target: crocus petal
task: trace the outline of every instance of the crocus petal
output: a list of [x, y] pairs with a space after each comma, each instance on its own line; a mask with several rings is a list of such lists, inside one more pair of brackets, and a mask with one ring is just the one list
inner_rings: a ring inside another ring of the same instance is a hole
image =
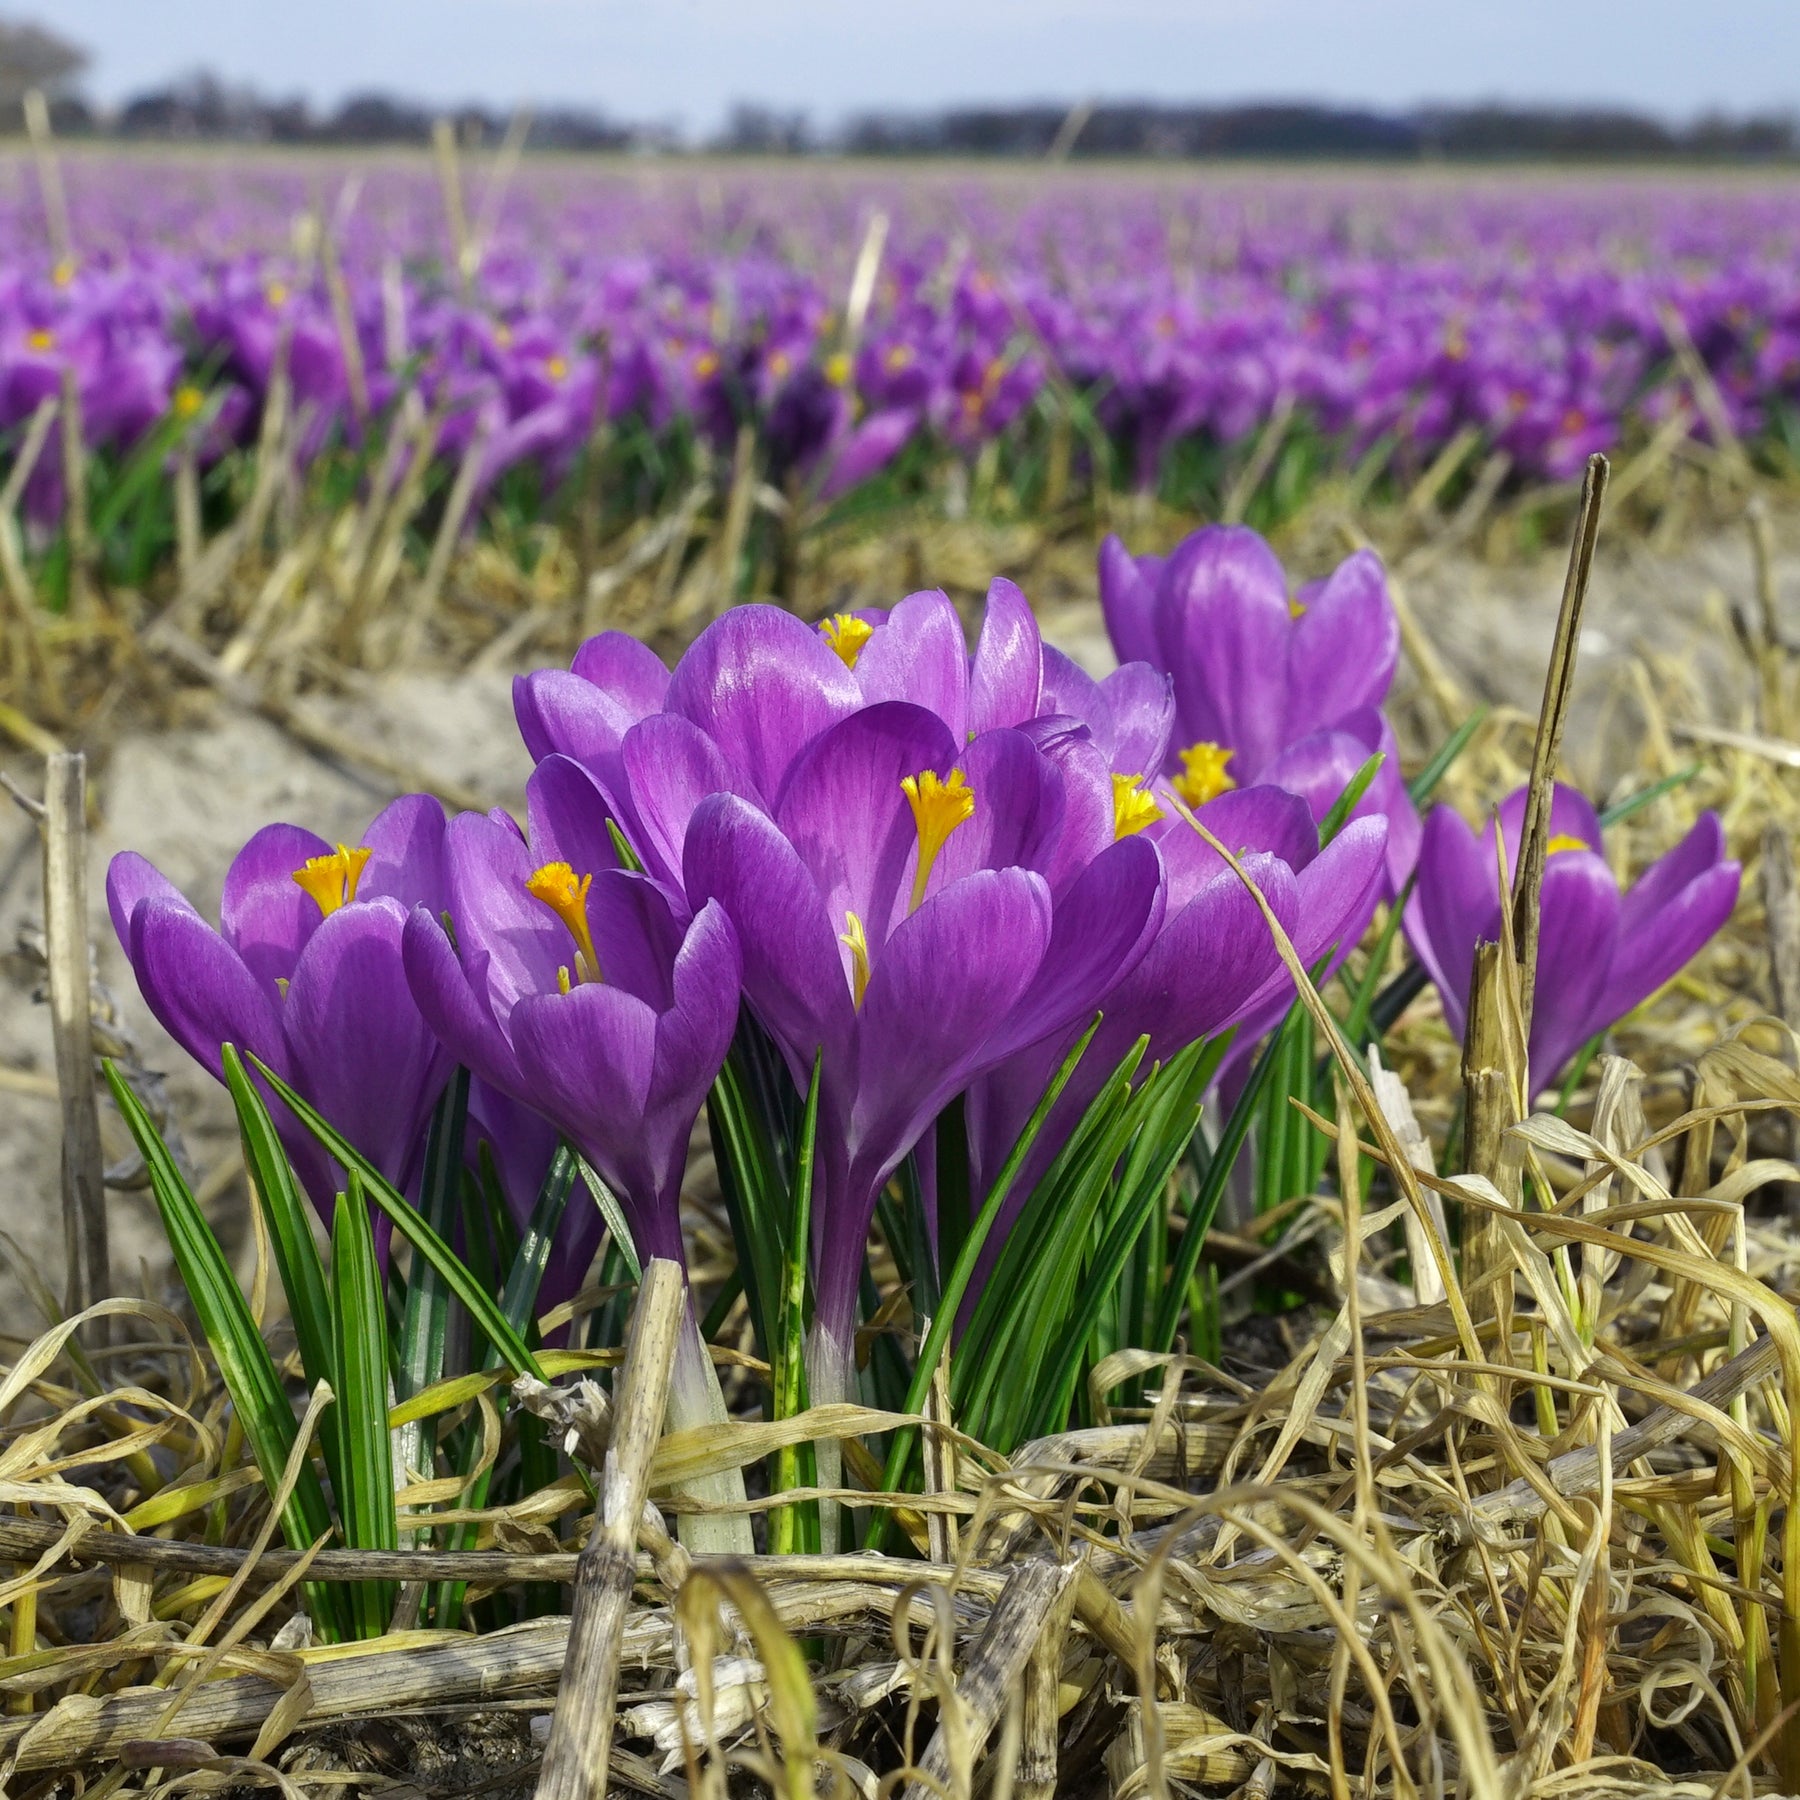
[[421, 1014], [408, 987], [402, 956], [402, 938], [407, 916], [395, 900], [382, 898], [343, 907], [322, 922], [296, 965], [282, 1010], [293, 1085], [396, 1186], [404, 1189], [416, 1172], [425, 1124], [451, 1069], [451, 1060]]
[[[1271, 784], [1226, 791], [1198, 810], [1195, 816], [1233, 855], [1248, 851], [1270, 852], [1294, 869], [1306, 867], [1317, 855], [1317, 830], [1305, 799]], [[1178, 814], [1147, 832], [1163, 853], [1169, 886], [1169, 906], [1171, 913], [1183, 906], [1198, 888], [1229, 869], [1220, 855]]]
[[323, 916], [317, 903], [292, 878], [311, 858], [331, 855], [333, 847], [313, 833], [292, 825], [275, 823], [258, 831], [235, 857], [225, 876], [221, 904], [221, 935], [274, 998], [278, 981], [290, 977], [299, 955]]
[[618, 778], [618, 748], [624, 735], [638, 719], [635, 709], [571, 671], [549, 669], [516, 678], [513, 690], [515, 715], [525, 745], [534, 762], [556, 753], [572, 758], [605, 784], [610, 794]]
[[1418, 880], [1404, 920], [1407, 938], [1438, 989], [1448, 1026], [1455, 1037], [1463, 1036], [1476, 942], [1495, 937], [1499, 920], [1499, 877], [1491, 852], [1452, 808], [1439, 804], [1425, 820], [1418, 859]]
[[1040, 697], [1040, 716], [1066, 715], [1077, 719], [1087, 726], [1096, 744], [1109, 756], [1117, 733], [1111, 704], [1101, 684], [1061, 651], [1047, 643], [1042, 650], [1043, 676]]
[[1154, 663], [1160, 661], [1154, 611], [1155, 580], [1146, 580], [1138, 560], [1133, 558], [1116, 535], [1109, 534], [1100, 547], [1098, 566], [1099, 596], [1103, 617], [1115, 651], [1121, 663], [1133, 662]]
[[763, 604], [735, 607], [706, 629], [685, 654], [670, 683], [666, 709], [685, 717], [707, 732], [765, 800], [778, 794], [793, 759], [808, 742], [860, 705], [863, 697], [850, 670], [815, 630], [784, 610]]
[[618, 868], [618, 855], [608, 828], [609, 804], [590, 774], [575, 760], [557, 755], [542, 759], [526, 783], [528, 857], [534, 868], [553, 863], [567, 863], [578, 877]]
[[439, 909], [444, 903], [443, 845], [446, 821], [443, 806], [433, 795], [417, 794], [399, 797], [379, 813], [360, 841], [372, 853], [362, 872], [357, 890], [358, 899], [392, 897], [406, 913], [419, 904]]
[[1153, 778], [1165, 765], [1176, 720], [1172, 679], [1146, 662], [1127, 662], [1107, 676], [1099, 687], [1113, 718], [1114, 736], [1110, 751], [1111, 766], [1117, 772]]
[[1042, 675], [1042, 638], [1028, 600], [1013, 582], [998, 577], [989, 586], [983, 623], [972, 665], [968, 730], [974, 734], [998, 727], [1016, 725], [1035, 717], [1039, 709]]
[[716, 898], [735, 928], [742, 957], [744, 991], [783, 1051], [797, 1080], [805, 1080], [818, 1047], [839, 1055], [852, 1032], [854, 1015], [839, 944], [818, 888], [804, 862], [773, 821], [737, 796], [715, 795], [702, 802], [689, 826], [685, 855], [685, 880], [690, 905], [697, 911]]
[[[1579, 790], [1558, 782], [1553, 789], [1548, 830], [1549, 838], [1572, 839], [1597, 851], [1603, 843], [1603, 827], [1591, 802]], [[1518, 867], [1528, 789], [1522, 787], [1511, 792], [1495, 811], [1506, 849], [1506, 875], [1511, 881]], [[1491, 818], [1484, 837], [1489, 859], [1493, 863], [1493, 822]]]
[[1603, 857], [1595, 852], [1570, 850], [1553, 855], [1546, 864], [1540, 900], [1540, 930], [1531, 1034], [1530, 1067], [1534, 1090], [1546, 1087], [1599, 1023], [1598, 1012], [1617, 941], [1620, 901], [1617, 884]]
[[460, 951], [453, 947], [439, 919], [422, 906], [409, 915], [402, 938], [402, 960], [410, 992], [422, 1016], [451, 1056], [487, 1084], [523, 1103], [528, 1088], [503, 1023], [497, 1019], [487, 978], [488, 954], [471, 940]]
[[610, 870], [596, 876], [587, 896], [587, 916], [606, 983], [623, 987], [660, 1012], [670, 1001], [670, 970], [683, 941], [683, 927], [660, 888], [646, 876], [632, 871]]
[[682, 872], [686, 832], [695, 807], [712, 792], [744, 793], [748, 786], [710, 737], [689, 720], [663, 712], [644, 719], [626, 735], [621, 754], [625, 778], [631, 792], [639, 828], [633, 844], [649, 871], [670, 886], [671, 897], [683, 897]]
[[857, 1099], [852, 1124], [860, 1158], [875, 1164], [884, 1178], [938, 1111], [993, 1056], [989, 1044], [1025, 994], [1043, 961], [1051, 929], [1050, 895], [1041, 878], [1021, 869], [978, 871], [934, 896], [898, 925], [876, 961], [858, 1021]]
[[131, 943], [131, 919], [139, 901], [154, 899], [184, 906], [189, 905], [180, 891], [145, 858], [136, 852], [127, 851], [116, 854], [109, 865], [106, 883], [106, 894], [110, 917], [121, 948], [129, 954]]
[[[856, 913], [872, 945], [879, 945], [906, 902], [916, 861], [918, 834], [901, 782], [929, 770], [948, 775], [957, 746], [942, 718], [925, 708], [900, 702], [885, 702], [864, 708], [820, 734], [795, 760], [775, 811], [776, 821], [811, 875], [829, 921], [842, 932], [846, 913]], [[975, 827], [972, 820], [951, 833], [950, 846]], [[1005, 799], [991, 795], [990, 808], [1004, 808]], [[981, 815], [981, 795], [977, 789], [976, 810]]]
[[817, 497], [825, 503], [854, 488], [886, 466], [914, 434], [920, 421], [916, 408], [902, 407], [874, 412], [843, 436]]
[[655, 1047], [656, 1012], [636, 997], [608, 984], [585, 984], [565, 993], [524, 998], [514, 1010], [511, 1027], [515, 1048], [534, 1099], [613, 1187], [625, 1209], [639, 1256], [682, 1257], [679, 1218], [657, 1204], [657, 1159], [642, 1130]]
[[1285, 731], [1290, 738], [1333, 723], [1354, 708], [1380, 705], [1392, 682], [1400, 649], [1399, 625], [1379, 558], [1365, 549], [1344, 560], [1324, 583], [1310, 591], [1293, 629]]
[[[520, 1230], [528, 1223], [557, 1147], [559, 1132], [541, 1113], [478, 1077], [471, 1080], [468, 1104], [469, 1161], [474, 1166], [477, 1145], [487, 1144], [510, 1216]], [[540, 1311], [548, 1310], [540, 1292]]]
[[526, 885], [535, 867], [530, 850], [516, 832], [481, 815], [463, 814], [452, 820], [446, 832], [447, 907], [469, 977], [479, 982], [485, 1006], [502, 1027], [514, 1001], [523, 994], [555, 991], [559, 968], [573, 964], [573, 947], [565, 927], [545, 906], [531, 897]]
[[1206, 740], [1231, 746], [1236, 754], [1230, 771], [1240, 784], [1255, 780], [1281, 743], [1287, 691], [1290, 621], [1285, 576], [1271, 549], [1257, 533], [1240, 526], [1213, 526], [1194, 533], [1173, 553], [1164, 569], [1157, 596], [1158, 662], [1174, 674], [1179, 743]]
[[976, 801], [972, 817], [952, 832], [937, 861], [931, 884], [935, 892], [975, 869], [1017, 866], [1047, 874], [1061, 840], [1065, 809], [1064, 782], [1056, 761], [1041, 753], [1024, 732], [1002, 729], [982, 733], [967, 748], [960, 763]]
[[864, 646], [856, 662], [855, 677], [866, 702], [905, 700], [926, 708], [941, 718], [958, 745], [966, 738], [969, 701], [969, 655], [962, 622], [948, 596], [939, 590], [912, 594], [898, 603]]
[[1652, 920], [1692, 882], [1724, 862], [1726, 848], [1723, 827], [1716, 812], [1704, 812], [1679, 843], [1648, 867], [1623, 896], [1620, 923], [1622, 952], [1639, 932], [1652, 928]]
[[1165, 917], [1162, 860], [1153, 844], [1138, 835], [1115, 843], [1096, 858], [1057, 902], [1045, 956], [1026, 993], [988, 1047], [990, 1056], [1004, 1055], [1047, 1036], [1061, 1036], [1070, 1025], [1085, 1023], [1106, 996], [1132, 971], [1156, 937]]
[[151, 897], [138, 902], [132, 915], [128, 953], [139, 987], [154, 1016], [185, 1050], [217, 1078], [222, 1078], [221, 1046], [228, 1041], [286, 1074], [287, 1062], [280, 1017], [273, 997], [240, 957], [184, 900]]
[[[1604, 989], [1595, 1007], [1594, 1030], [1619, 1020], [1672, 978], [1729, 919], [1738, 895], [1741, 873], [1738, 863], [1720, 861], [1707, 868], [1648, 912], [1639, 901], [1639, 893], [1663, 866], [1657, 863], [1624, 897], [1620, 915], [1618, 942]], [[1662, 864], [1681, 857], [1688, 844], [1686, 840], [1662, 860]], [[1689, 836], [1699, 835], [1704, 819]]]
[[618, 631], [605, 631], [586, 640], [578, 649], [571, 663], [571, 672], [597, 687], [618, 712], [637, 721], [663, 708], [670, 680], [669, 672], [654, 650], [634, 636]]

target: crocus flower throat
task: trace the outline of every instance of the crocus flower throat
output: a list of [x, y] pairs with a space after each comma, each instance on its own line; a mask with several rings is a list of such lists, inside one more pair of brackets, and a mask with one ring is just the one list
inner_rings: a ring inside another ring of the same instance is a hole
[[525, 881], [526, 891], [555, 914], [568, 931], [575, 945], [573, 978], [566, 966], [558, 970], [559, 989], [566, 994], [574, 984], [602, 982], [603, 976], [591, 934], [587, 913], [587, 901], [592, 882], [592, 874], [577, 876], [569, 863], [558, 862], [542, 865]]
[[350, 847], [340, 843], [332, 853], [310, 858], [292, 874], [292, 880], [316, 902], [322, 915], [328, 917], [355, 900], [362, 875], [373, 851], [365, 846]]

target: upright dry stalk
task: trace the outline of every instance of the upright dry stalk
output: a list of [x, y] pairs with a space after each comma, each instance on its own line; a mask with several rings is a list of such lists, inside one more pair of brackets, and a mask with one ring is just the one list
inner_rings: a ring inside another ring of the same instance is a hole
[[1769, 513], [1761, 496], [1753, 497], [1745, 509], [1752, 556], [1755, 594], [1758, 608], [1759, 637], [1757, 659], [1760, 687], [1759, 726], [1763, 732], [1778, 737], [1786, 736], [1786, 711], [1783, 701], [1784, 652], [1779, 624], [1774, 567], [1774, 551]]
[[626, 1613], [635, 1576], [635, 1544], [647, 1494], [650, 1463], [663, 1426], [676, 1345], [686, 1314], [686, 1283], [679, 1264], [656, 1258], [645, 1265], [615, 1400], [613, 1437], [601, 1472], [599, 1500], [592, 1537], [578, 1560], [565, 1666], [537, 1790], [538, 1800], [598, 1800], [607, 1793], [617, 1688]]
[[1512, 930], [1519, 971], [1519, 1000], [1524, 1039], [1529, 1043], [1540, 930], [1540, 896], [1549, 838], [1554, 784], [1572, 692], [1582, 618], [1609, 471], [1608, 459], [1597, 453], [1589, 458], [1538, 724], [1519, 853], [1512, 886]]
[[87, 885], [85, 756], [79, 752], [63, 752], [47, 758], [44, 829], [44, 898], [48, 989], [63, 1131], [61, 1166], [67, 1276], [66, 1309], [74, 1314], [107, 1297], [111, 1289], [102, 1157], [91, 1034]]
[[[1517, 1092], [1508, 1058], [1502, 944], [1482, 943], [1476, 948], [1463, 1053], [1464, 1171], [1489, 1179], [1510, 1203], [1517, 1205], [1516, 1164], [1506, 1153], [1504, 1133], [1520, 1119]], [[1495, 1363], [1508, 1363], [1513, 1311], [1513, 1288], [1504, 1219], [1484, 1211], [1471, 1211], [1467, 1217], [1461, 1282], [1473, 1319], [1495, 1321], [1497, 1329], [1492, 1355]]]
[[[1800, 890], [1796, 886], [1793, 842], [1784, 825], [1772, 819], [1762, 838], [1761, 885], [1770, 962], [1771, 996], [1775, 1012], [1796, 1034], [1800, 1034]], [[1800, 1119], [1784, 1114], [1790, 1159], [1800, 1150]]]
[[33, 149], [40, 194], [45, 213], [47, 230], [56, 265], [55, 272], [59, 283], [71, 279], [74, 268], [73, 242], [65, 193], [54, 148], [49, 110], [43, 92], [33, 88], [23, 97], [24, 116]]
[[92, 558], [87, 500], [87, 457], [79, 388], [73, 368], [66, 365], [61, 372], [61, 442], [64, 486], [65, 526], [68, 541], [70, 578], [69, 604], [71, 613], [79, 615], [91, 596]]
[[888, 213], [877, 208], [869, 217], [852, 275], [846, 302], [843, 347], [847, 353], [854, 354], [870, 309], [890, 224]]
[[441, 117], [433, 126], [433, 144], [460, 288], [466, 298], [473, 281], [473, 260], [469, 225], [461, 182], [453, 122]]

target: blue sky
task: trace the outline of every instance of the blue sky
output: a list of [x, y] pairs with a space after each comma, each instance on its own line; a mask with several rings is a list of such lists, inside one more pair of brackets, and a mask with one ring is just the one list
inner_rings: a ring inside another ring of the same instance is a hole
[[34, 9], [94, 52], [89, 91], [108, 101], [205, 65], [230, 78], [325, 103], [374, 86], [439, 102], [584, 102], [626, 117], [709, 127], [739, 97], [806, 109], [821, 123], [854, 109], [988, 99], [1139, 97], [1210, 100], [1293, 96], [1385, 105], [1492, 97], [1620, 102], [1682, 117], [1715, 105], [1733, 111], [1800, 105], [1800, 0], [1255, 0], [663, 0], [57, 0]]

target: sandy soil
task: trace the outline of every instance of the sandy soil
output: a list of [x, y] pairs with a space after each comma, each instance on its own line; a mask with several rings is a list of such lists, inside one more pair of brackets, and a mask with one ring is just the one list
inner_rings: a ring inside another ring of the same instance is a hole
[[[91, 901], [98, 967], [151, 1066], [168, 1071], [191, 1162], [202, 1181], [236, 1153], [223, 1096], [159, 1031], [138, 997], [105, 915], [105, 862], [123, 847], [141, 850], [213, 917], [227, 860], [256, 827], [274, 818], [299, 822], [329, 837], [357, 835], [387, 792], [354, 770], [325, 763], [261, 720], [221, 710], [212, 723], [191, 730], [124, 736], [98, 761]], [[1684, 684], [1743, 692], [1742, 664], [1731, 636], [1730, 608], [1754, 609], [1748, 537], [1741, 531], [1703, 535], [1660, 558], [1635, 542], [1604, 543], [1590, 601], [1572, 754], [1581, 779], [1602, 788], [1630, 761], [1642, 715], [1631, 696], [1633, 663], [1647, 653], [1660, 691]], [[20, 1257], [58, 1288], [62, 1279], [56, 1123], [46, 1011], [33, 1000], [38, 970], [27, 954], [0, 960], [0, 1231], [0, 1319], [27, 1336], [36, 1328], [13, 1257]], [[1498, 569], [1464, 558], [1417, 571], [1406, 584], [1415, 611], [1455, 678], [1471, 696], [1535, 711], [1560, 591], [1561, 551]], [[512, 721], [507, 676], [448, 679], [412, 676], [372, 686], [366, 696], [324, 706], [338, 724], [497, 804], [516, 804], [527, 769]], [[21, 817], [0, 815], [0, 951], [9, 949], [41, 915], [35, 829]], [[112, 1212], [115, 1277], [126, 1290], [162, 1288], [161, 1233], [146, 1195], [118, 1193]], [[1112, 662], [1092, 597], [1048, 614], [1046, 631], [1082, 662], [1101, 670]], [[1790, 632], [1800, 636], [1800, 510], [1779, 522], [1778, 583]], [[222, 1189], [213, 1206], [223, 1236], [244, 1254], [242, 1188]], [[12, 771], [29, 787], [37, 781], [27, 758], [13, 758]]]

